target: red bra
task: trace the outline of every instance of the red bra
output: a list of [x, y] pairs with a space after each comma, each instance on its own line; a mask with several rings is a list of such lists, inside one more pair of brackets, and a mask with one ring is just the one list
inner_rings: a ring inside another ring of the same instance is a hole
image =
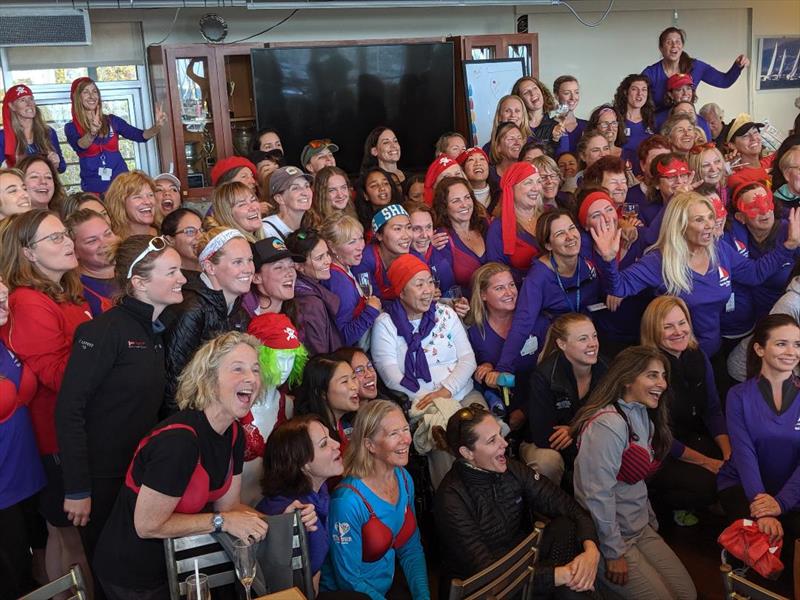
[[[210, 477], [202, 465], [199, 456], [197, 463], [184, 492], [173, 512], [185, 514], [198, 514], [209, 502], [214, 502], [224, 496], [231, 484], [233, 471], [233, 456], [231, 456], [228, 472], [225, 481], [221, 487], [215, 490], [210, 490]], [[179, 423], [174, 423], [153, 431], [140, 442], [128, 469], [125, 482], [127, 487], [138, 494], [141, 487], [135, 483], [132, 473], [134, 461], [140, 451], [153, 437], [162, 432], [179, 429], [184, 429], [190, 431], [197, 437], [196, 431], [190, 425]], [[238, 426], [234, 423], [231, 447], [233, 449], [237, 436]]]
[[[617, 480], [627, 484], [633, 485], [648, 478], [660, 468], [662, 462], [652, 457], [652, 448], [647, 449], [635, 443], [638, 439], [638, 435], [633, 432], [629, 422], [619, 406], [615, 402], [614, 407], [616, 411], [625, 422], [628, 430], [628, 445], [622, 452], [620, 468], [617, 474]], [[602, 414], [609, 414], [611, 410], [602, 410], [594, 415], [587, 423], [586, 426]]]
[[416, 531], [417, 527], [415, 517], [411, 505], [411, 498], [405, 470], [401, 470], [408, 498], [402, 525], [397, 535], [393, 536], [391, 529], [378, 519], [371, 506], [357, 488], [350, 484], [342, 483], [341, 486], [349, 488], [359, 496], [364, 503], [370, 514], [369, 519], [361, 526], [362, 544], [362, 560], [367, 563], [375, 562], [381, 559], [391, 548], [398, 549], [404, 546]]

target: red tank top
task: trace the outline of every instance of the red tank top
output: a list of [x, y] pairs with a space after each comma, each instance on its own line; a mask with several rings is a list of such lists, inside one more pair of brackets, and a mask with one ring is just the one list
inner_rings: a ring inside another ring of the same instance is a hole
[[362, 541], [362, 561], [369, 563], [376, 562], [382, 558], [390, 548], [398, 549], [404, 546], [416, 531], [416, 521], [411, 505], [411, 496], [405, 471], [401, 470], [408, 500], [405, 510], [403, 523], [397, 535], [393, 536], [391, 529], [378, 519], [371, 506], [359, 490], [354, 486], [344, 483], [340, 485], [349, 488], [359, 496], [364, 503], [370, 515], [366, 523], [361, 527]]
[[[210, 490], [210, 478], [203, 466], [199, 456], [197, 463], [184, 492], [173, 512], [185, 514], [197, 514], [209, 503], [218, 500], [225, 495], [230, 487], [233, 474], [233, 455], [231, 455], [228, 472], [223, 485], [215, 490]], [[174, 423], [152, 431], [139, 444], [127, 471], [125, 483], [127, 487], [138, 495], [141, 486], [134, 481], [132, 473], [134, 460], [143, 447], [154, 437], [162, 432], [179, 429], [187, 430], [197, 436], [196, 431], [190, 425], [179, 423]], [[234, 422], [231, 446], [232, 451], [237, 438], [238, 428]]]
[[452, 231], [448, 231], [448, 237], [451, 249], [453, 262], [453, 270], [455, 282], [460, 286], [469, 288], [474, 271], [478, 269], [481, 265], [480, 261], [472, 254], [461, 249], [460, 243], [456, 243], [457, 236]]

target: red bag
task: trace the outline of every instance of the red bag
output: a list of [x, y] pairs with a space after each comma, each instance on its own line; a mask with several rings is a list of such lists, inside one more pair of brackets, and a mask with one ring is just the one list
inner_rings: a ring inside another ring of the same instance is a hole
[[779, 540], [775, 546], [770, 546], [768, 535], [759, 531], [758, 526], [755, 521], [748, 519], [739, 519], [726, 528], [720, 535], [717, 541], [726, 551], [742, 561], [765, 578], [774, 579], [778, 577], [784, 568], [780, 558], [783, 540]]

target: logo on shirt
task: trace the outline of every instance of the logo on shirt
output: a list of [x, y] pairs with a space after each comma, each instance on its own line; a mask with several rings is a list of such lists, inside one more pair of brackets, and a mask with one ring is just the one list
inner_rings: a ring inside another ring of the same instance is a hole
[[738, 253], [743, 256], [749, 257], [749, 251], [746, 245], [739, 239], [734, 240], [735, 244], [735, 248]]
[[729, 272], [720, 265], [718, 268], [719, 279], [719, 283], [720, 287], [729, 287], [731, 284]]
[[587, 259], [585, 262], [589, 269], [589, 279], [595, 279], [597, 276], [596, 269], [593, 263]]
[[145, 341], [135, 340], [128, 340], [127, 343], [129, 349], [146, 349], [147, 346]]
[[796, 431], [800, 431], [800, 418], [798, 418], [798, 419], [794, 426], [794, 430]]
[[81, 339], [79, 339], [78, 342], [79, 345], [82, 350], [86, 350], [90, 349], [94, 347], [94, 343], [91, 342], [87, 340]]
[[333, 542], [344, 545], [349, 543], [353, 540], [351, 536], [347, 535], [350, 531], [350, 527], [349, 523], [345, 522], [336, 522], [334, 525]]

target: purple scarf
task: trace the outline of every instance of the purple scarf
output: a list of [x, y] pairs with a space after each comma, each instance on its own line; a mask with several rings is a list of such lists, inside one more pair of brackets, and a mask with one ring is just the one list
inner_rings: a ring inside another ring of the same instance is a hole
[[430, 307], [422, 316], [418, 331], [414, 333], [406, 311], [399, 299], [389, 303], [383, 308], [389, 315], [397, 330], [398, 335], [404, 339], [408, 346], [404, 366], [404, 374], [401, 385], [413, 392], [419, 391], [420, 386], [418, 380], [421, 379], [426, 382], [431, 382], [432, 378], [424, 351], [422, 347], [422, 341], [428, 336], [435, 326], [435, 320], [436, 303], [432, 302]]

